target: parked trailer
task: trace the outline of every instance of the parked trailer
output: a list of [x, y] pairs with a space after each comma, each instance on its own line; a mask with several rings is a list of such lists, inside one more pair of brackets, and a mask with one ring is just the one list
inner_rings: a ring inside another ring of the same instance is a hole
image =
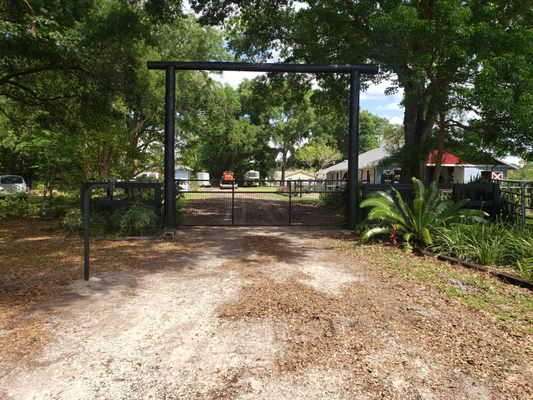
[[210, 177], [209, 173], [205, 172], [198, 172], [197, 174], [197, 178], [199, 181], [200, 187], [211, 187], [210, 181]]
[[259, 186], [260, 178], [260, 174], [258, 171], [252, 170], [248, 170], [244, 175], [244, 184], [247, 186]]

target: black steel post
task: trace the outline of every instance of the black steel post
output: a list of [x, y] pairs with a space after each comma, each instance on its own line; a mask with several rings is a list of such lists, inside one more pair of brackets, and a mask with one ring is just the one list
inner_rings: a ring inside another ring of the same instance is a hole
[[232, 226], [236, 225], [235, 224], [235, 184], [235, 179], [233, 179], [232, 182], [232, 199], [231, 206], [232, 212], [231, 216], [232, 222]]
[[288, 204], [289, 210], [288, 208], [289, 214], [289, 225], [292, 225], [292, 186], [290, 181], [289, 183], [289, 199]]
[[166, 69], [165, 107], [165, 144], [164, 167], [164, 227], [166, 231], [176, 230], [176, 196], [175, 173], [175, 68], [169, 65]]
[[355, 229], [359, 214], [358, 173], [359, 134], [359, 105], [360, 83], [360, 72], [356, 70], [350, 71], [350, 98], [349, 121], [349, 143], [348, 166], [348, 179], [347, 220], [348, 229]]

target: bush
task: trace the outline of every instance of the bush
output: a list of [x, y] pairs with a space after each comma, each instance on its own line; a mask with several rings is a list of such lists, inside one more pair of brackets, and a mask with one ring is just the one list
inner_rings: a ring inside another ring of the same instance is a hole
[[120, 218], [120, 229], [122, 233], [129, 235], [134, 235], [138, 234], [142, 236], [147, 231], [156, 229], [157, 216], [153, 209], [143, 204], [136, 203], [129, 207]]
[[347, 193], [345, 190], [340, 192], [330, 192], [320, 193], [319, 202], [320, 205], [337, 210], [346, 210]]
[[73, 234], [80, 233], [83, 228], [83, 220], [80, 209], [70, 209], [65, 215], [63, 219], [60, 224], [60, 228], [64, 230], [66, 233]]
[[[157, 229], [157, 216], [152, 207], [149, 207], [141, 203], [136, 203], [132, 205], [115, 209], [112, 213], [105, 209], [91, 208], [89, 226], [91, 235], [115, 234], [120, 233], [127, 235], [142, 235], [148, 232], [155, 232]], [[59, 226], [68, 234], [80, 234], [83, 230], [83, 218], [80, 209], [72, 209], [68, 211]]]
[[[83, 230], [83, 219], [82, 215], [81, 210], [77, 209], [70, 209], [65, 215], [63, 219], [60, 224], [60, 228], [68, 234], [81, 234]], [[107, 228], [107, 220], [105, 216], [98, 212], [92, 211], [90, 215], [89, 227], [91, 235], [102, 235], [106, 232]]]
[[512, 224], [497, 222], [488, 224], [459, 224], [451, 226], [436, 228], [434, 234], [434, 243], [429, 249], [439, 254], [452, 256], [464, 261], [471, 261], [486, 265], [509, 266], [516, 267], [522, 275], [531, 277], [531, 272], [533, 248], [533, 229], [517, 224]]
[[53, 198], [48, 197], [41, 205], [41, 214], [43, 217], [56, 218], [64, 217], [65, 216], [74, 209], [78, 209], [80, 202], [78, 193], [74, 192], [63, 192], [59, 194], [56, 194]]
[[21, 195], [14, 195], [3, 198], [0, 199], [0, 219], [11, 217], [26, 217], [37, 213], [37, 209], [35, 205], [30, 203], [25, 196]]
[[375, 236], [388, 234], [392, 243], [395, 243], [398, 237], [404, 241], [406, 249], [420, 251], [433, 243], [432, 231], [441, 226], [448, 226], [452, 224], [469, 220], [483, 222], [486, 215], [482, 210], [463, 209], [469, 199], [464, 199], [454, 203], [451, 199], [441, 199], [436, 183], [431, 183], [427, 189], [419, 179], [412, 178], [414, 196], [412, 207], [406, 202], [395, 188], [391, 188], [391, 194], [380, 191], [372, 194], [372, 196], [362, 201], [360, 207], [363, 208], [367, 207], [371, 208], [365, 222], [368, 227], [361, 238], [363, 242]]

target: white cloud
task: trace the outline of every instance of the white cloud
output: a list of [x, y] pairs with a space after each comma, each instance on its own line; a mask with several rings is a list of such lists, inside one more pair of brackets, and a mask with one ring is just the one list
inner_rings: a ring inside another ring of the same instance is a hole
[[398, 89], [397, 93], [390, 95], [385, 95], [385, 90], [390, 87], [393, 86], [393, 82], [390, 80], [384, 80], [377, 84], [370, 84], [368, 88], [363, 92], [361, 92], [361, 100], [378, 100], [389, 101], [392, 99], [399, 101], [403, 98], [403, 89], [401, 88]]
[[397, 116], [393, 116], [393, 117], [388, 118], [390, 123], [393, 124], [401, 124], [403, 123], [403, 119], [401, 117]]
[[253, 72], [231, 71], [225, 71], [221, 74], [210, 73], [210, 76], [215, 80], [224, 84], [228, 84], [234, 88], [237, 88], [240, 83], [245, 79], [252, 79], [256, 77], [265, 74], [260, 72]]
[[394, 102], [392, 103], [391, 103], [383, 105], [378, 105], [374, 108], [377, 110], [403, 110], [399, 103], [395, 102]]

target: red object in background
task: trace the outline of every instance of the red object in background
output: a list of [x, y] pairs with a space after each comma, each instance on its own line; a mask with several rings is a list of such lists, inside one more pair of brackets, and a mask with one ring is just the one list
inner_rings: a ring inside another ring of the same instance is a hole
[[[451, 165], [464, 164], [464, 162], [458, 157], [450, 153], [444, 153], [443, 156], [442, 161], [442, 165]], [[436, 164], [438, 152], [438, 150], [435, 150], [429, 154], [427, 161], [427, 164]]]
[[223, 181], [233, 181], [234, 179], [234, 172], [230, 171], [225, 171], [223, 174], [223, 178], [222, 176]]

